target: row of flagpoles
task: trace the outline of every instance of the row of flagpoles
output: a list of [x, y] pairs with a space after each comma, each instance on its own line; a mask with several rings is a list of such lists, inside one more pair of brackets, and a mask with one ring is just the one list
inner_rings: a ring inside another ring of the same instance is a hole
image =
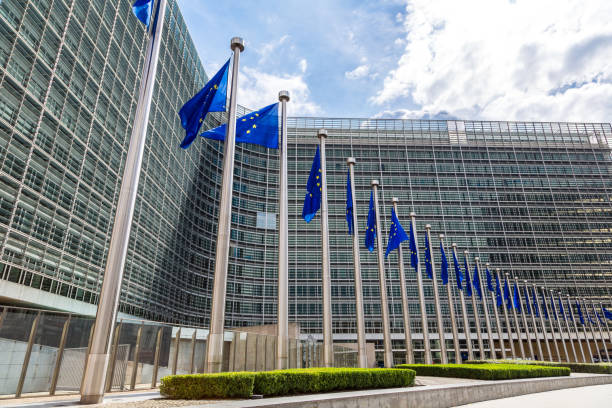
[[[278, 305], [276, 368], [287, 368], [288, 312], [288, 201], [286, 104], [289, 100], [288, 92], [280, 91], [281, 119], [279, 136], [278, 102], [236, 119], [239, 60], [244, 44], [242, 38], [234, 37], [230, 45], [233, 55], [200, 91], [181, 108], [179, 115], [186, 134], [180, 146], [187, 149], [198, 136], [225, 141], [210, 326], [206, 355], [206, 372], [221, 371], [223, 354], [225, 302], [231, 221], [235, 143], [252, 143], [280, 150]], [[81, 395], [81, 403], [97, 403], [102, 402], [106, 369], [108, 365], [110, 342], [112, 338], [138, 185], [159, 54], [167, 0], [157, 0], [152, 24], [154, 0], [136, 0], [133, 6], [134, 15], [147, 27], [148, 40], [138, 101], [116, 212], [90, 350], [87, 359]], [[320, 207], [322, 216], [323, 341], [325, 366], [333, 366], [331, 287], [325, 153], [326, 130], [318, 131], [319, 143], [308, 182], [303, 213], [304, 220], [310, 221]], [[377, 246], [383, 326], [385, 366], [393, 366], [385, 274], [381, 235], [376, 230], [380, 222], [378, 207], [378, 182], [373, 179], [365, 246], [371, 251]], [[355, 199], [353, 193], [355, 160], [349, 157], [347, 183], [347, 220], [353, 239], [357, 312], [359, 366], [367, 366], [365, 350], [365, 329], [359, 260], [359, 247]], [[407, 236], [397, 217], [397, 200], [394, 200], [388, 252], [397, 248], [398, 252], [406, 344], [407, 361], [413, 361], [412, 345], [401, 243]], [[410, 262], [417, 274], [426, 363], [432, 362], [422, 280], [416, 236], [416, 214], [410, 213]], [[430, 229], [426, 227], [426, 271], [434, 286], [438, 333], [444, 333], [432, 253]], [[441, 236], [440, 246], [443, 257], [441, 278], [446, 287], [453, 327], [453, 342], [457, 360], [460, 356], [453, 298], [448, 281], [448, 265]], [[456, 255], [456, 245], [452, 245], [458, 287], [471, 297], [473, 310], [477, 310], [476, 300], [471, 294], [468, 261], [465, 257], [465, 286]], [[228, 123], [200, 133], [208, 112], [226, 112]], [[506, 357], [498, 314], [500, 285], [497, 271], [497, 302], [493, 302], [502, 354]], [[460, 290], [460, 300], [466, 338], [470, 338], [464, 295]], [[475, 318], [480, 354], [485, 357], [479, 319]], [[483, 294], [478, 273], [480, 261], [476, 258], [475, 274], [478, 284], [474, 287], [479, 295]], [[491, 326], [485, 306], [488, 340], [492, 341]], [[443, 363], [447, 360], [444, 340], [440, 341]], [[507, 336], [511, 339], [507, 309], [503, 308], [508, 331]], [[227, 103], [230, 62], [232, 71], [229, 92], [229, 108]], [[518, 335], [517, 308], [512, 308]], [[473, 357], [471, 341], [467, 341], [469, 357]], [[592, 320], [586, 311], [594, 336]], [[523, 345], [519, 340], [521, 350], [524, 357]], [[515, 347], [510, 343], [513, 356]], [[486, 293], [482, 298], [486, 306]], [[606, 318], [612, 319], [606, 310]]]

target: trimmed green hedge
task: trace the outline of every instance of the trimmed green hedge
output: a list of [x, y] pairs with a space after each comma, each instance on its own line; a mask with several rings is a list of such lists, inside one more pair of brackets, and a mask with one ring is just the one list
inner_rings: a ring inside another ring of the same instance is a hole
[[569, 368], [571, 372], [580, 373], [607, 374], [612, 374], [612, 363], [575, 363], [553, 362], [545, 361], [523, 360], [472, 360], [470, 361], [466, 361], [467, 364], [488, 364], [493, 363], [502, 364], [533, 365], [553, 367], [564, 367]]
[[398, 368], [415, 370], [417, 375], [443, 377], [465, 378], [485, 380], [502, 380], [543, 377], [569, 376], [571, 371], [567, 368], [559, 367], [531, 366], [511, 364], [486, 363], [482, 364], [454, 364], [436, 365], [414, 364], [404, 364], [396, 366]]
[[248, 398], [252, 396], [255, 377], [255, 373], [245, 372], [237, 372], [233, 373], [203, 374], [179, 375], [172, 375], [161, 378], [160, 393], [165, 396], [174, 399], [194, 399], [217, 398]]
[[266, 396], [326, 392], [333, 391], [384, 388], [413, 386], [416, 374], [414, 370], [406, 369], [369, 369], [347, 368], [312, 368], [310, 369], [295, 369], [261, 372], [245, 372], [210, 374], [200, 374], [167, 376], [161, 379], [160, 391], [162, 395], [175, 399], [236, 398], [247, 398], [255, 394], [261, 394]]

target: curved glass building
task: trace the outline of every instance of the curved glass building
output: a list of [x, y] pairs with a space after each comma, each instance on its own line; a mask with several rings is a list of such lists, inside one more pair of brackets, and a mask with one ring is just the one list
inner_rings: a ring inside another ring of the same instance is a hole
[[[609, 123], [552, 123], [307, 118], [289, 118], [289, 184], [290, 320], [299, 322], [303, 336], [321, 337], [320, 214], [308, 225], [301, 218], [301, 207], [319, 128], [328, 128], [327, 150], [334, 333], [336, 341], [355, 341], [355, 316], [352, 253], [345, 218], [346, 157], [355, 157], [357, 211], [363, 236], [371, 179], [379, 179], [383, 241], [386, 246], [392, 196], [399, 198], [399, 218], [407, 228], [410, 212], [415, 211], [421, 248], [425, 224], [431, 224], [434, 252], [439, 261], [437, 234], [446, 234], [446, 241], [522, 279], [609, 302], [612, 285], [612, 129]], [[0, 303], [95, 314], [115, 210], [136, 105], [146, 43], [144, 28], [131, 13], [131, 1], [5, 0], [0, 4]], [[178, 147], [184, 133], [176, 111], [208, 80], [175, 0], [169, 0], [145, 151], [120, 304], [122, 313], [152, 320], [207, 326], [209, 321], [223, 149], [221, 143], [201, 138], [185, 151]], [[276, 321], [278, 151], [240, 143], [236, 149], [230, 259], [226, 307], [226, 327], [269, 324]], [[367, 335], [370, 341], [382, 341], [376, 256], [361, 249]], [[402, 315], [396, 253], [387, 257], [386, 264], [394, 348], [403, 349]], [[422, 349], [416, 276], [407, 262], [409, 304], [417, 349]], [[435, 327], [431, 282], [425, 278], [425, 293], [430, 327]], [[209, 117], [207, 126], [219, 124], [220, 116]]]

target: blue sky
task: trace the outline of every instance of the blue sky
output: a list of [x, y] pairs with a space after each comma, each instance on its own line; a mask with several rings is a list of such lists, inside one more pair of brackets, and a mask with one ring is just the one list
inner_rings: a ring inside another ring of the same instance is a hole
[[259, 108], [275, 101], [279, 89], [289, 89], [292, 96], [289, 113], [295, 116], [433, 118], [457, 117], [466, 119], [525, 120], [610, 121], [612, 98], [612, 3], [608, 0], [403, 0], [364, 1], [344, 0], [231, 1], [177, 0], [207, 72], [212, 75], [230, 55], [229, 41], [232, 36], [243, 36], [247, 47], [241, 58], [239, 103], [250, 108]]

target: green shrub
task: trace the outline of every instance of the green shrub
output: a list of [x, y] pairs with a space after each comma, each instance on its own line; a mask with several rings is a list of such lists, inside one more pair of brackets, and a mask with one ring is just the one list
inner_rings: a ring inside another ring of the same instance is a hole
[[235, 373], [202, 374], [165, 376], [161, 380], [160, 393], [165, 396], [174, 399], [194, 399], [217, 398], [249, 398], [253, 393], [253, 387], [255, 378], [255, 374], [250, 372], [237, 372]]
[[440, 365], [408, 364], [398, 365], [397, 368], [406, 368], [415, 370], [417, 375], [443, 377], [465, 378], [485, 380], [503, 380], [527, 378], [563, 376], [568, 376], [570, 372], [569, 368], [559, 367], [531, 366], [511, 364], [485, 363], [477, 364], [452, 364]]
[[528, 365], [533, 365], [553, 367], [564, 367], [569, 368], [571, 372], [580, 373], [607, 374], [612, 374], [612, 364], [608, 363], [575, 363], [553, 362], [545, 361], [523, 360], [471, 360], [465, 362], [468, 364], [477, 364], [490, 363], [505, 364]]
[[412, 370], [404, 369], [400, 370], [394, 369], [368, 369], [346, 368], [313, 368], [311, 369], [296, 369], [261, 372], [255, 373], [254, 393], [266, 395], [287, 395], [305, 393], [311, 393], [372, 388], [407, 387], [413, 385], [416, 373]]

